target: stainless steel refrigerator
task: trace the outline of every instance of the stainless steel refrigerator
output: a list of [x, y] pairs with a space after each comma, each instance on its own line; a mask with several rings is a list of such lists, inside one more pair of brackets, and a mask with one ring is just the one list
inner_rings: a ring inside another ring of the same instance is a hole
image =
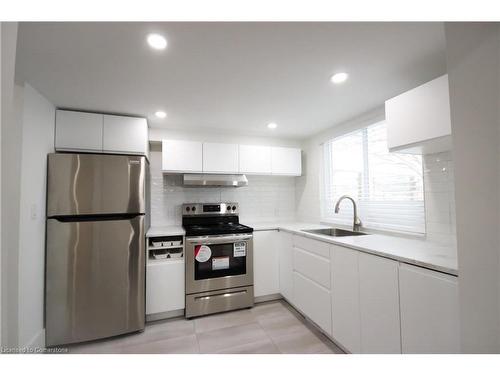
[[57, 153], [48, 155], [45, 311], [46, 345], [51, 346], [92, 340], [144, 329], [145, 319], [145, 236], [148, 206], [146, 197], [149, 166], [145, 156], [108, 155]]

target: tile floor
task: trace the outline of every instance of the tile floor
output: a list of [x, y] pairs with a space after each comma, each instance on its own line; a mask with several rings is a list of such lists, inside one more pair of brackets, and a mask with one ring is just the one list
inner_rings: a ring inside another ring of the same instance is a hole
[[245, 353], [262, 354], [274, 354], [278, 353], [297, 354], [303, 353], [316, 354], [339, 354], [344, 352], [340, 349], [283, 300], [256, 304], [253, 308], [208, 316], [187, 320], [183, 318], [178, 318], [156, 322], [148, 323], [144, 332], [95, 342], [68, 346], [69, 353], [130, 353], [172, 353], [183, 354], [204, 353], [239, 354]]

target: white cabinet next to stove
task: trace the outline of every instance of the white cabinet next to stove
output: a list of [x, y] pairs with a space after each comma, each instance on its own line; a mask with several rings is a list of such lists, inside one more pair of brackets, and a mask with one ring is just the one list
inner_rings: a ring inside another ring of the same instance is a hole
[[279, 247], [278, 249], [280, 233], [276, 230], [267, 230], [263, 231], [254, 231], [253, 237], [254, 261], [254, 296], [259, 297], [275, 295], [279, 293]]
[[181, 260], [169, 260], [154, 262], [148, 262], [147, 266], [146, 281], [146, 313], [149, 321], [156, 314], [163, 314], [173, 312], [177, 312], [185, 308], [185, 264], [183, 259]]

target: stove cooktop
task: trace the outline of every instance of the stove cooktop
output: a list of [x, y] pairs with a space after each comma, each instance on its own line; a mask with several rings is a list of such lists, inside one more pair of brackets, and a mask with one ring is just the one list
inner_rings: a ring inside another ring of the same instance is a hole
[[183, 225], [186, 232], [186, 236], [196, 236], [217, 235], [234, 234], [249, 233], [253, 233], [253, 228], [247, 226], [242, 224], [236, 223], [213, 223], [215, 224], [192, 225]]

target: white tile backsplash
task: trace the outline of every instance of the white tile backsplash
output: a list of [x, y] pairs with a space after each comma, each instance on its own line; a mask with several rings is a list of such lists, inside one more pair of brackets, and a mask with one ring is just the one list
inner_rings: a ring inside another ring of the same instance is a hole
[[151, 226], [181, 225], [181, 207], [182, 203], [216, 202], [238, 202], [240, 209], [240, 222], [245, 223], [264, 221], [289, 221], [295, 219], [295, 178], [279, 176], [257, 176], [247, 175], [249, 183], [247, 187], [233, 188], [214, 188], [182, 187], [182, 175], [164, 175], [161, 171], [161, 152], [153, 150], [150, 154], [151, 194]]
[[426, 223], [426, 235], [429, 240], [434, 242], [450, 244], [456, 244], [455, 205], [454, 172], [454, 166], [452, 152], [447, 152], [425, 155], [423, 156], [424, 184]]

